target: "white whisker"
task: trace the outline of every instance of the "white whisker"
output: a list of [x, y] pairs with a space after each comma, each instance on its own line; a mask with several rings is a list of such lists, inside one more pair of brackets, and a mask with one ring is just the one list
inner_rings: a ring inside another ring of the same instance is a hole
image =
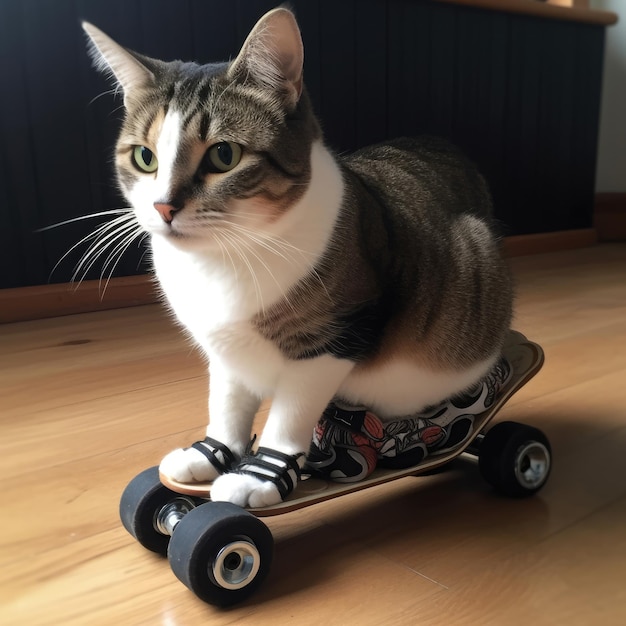
[[116, 255], [119, 248], [124, 246], [129, 237], [131, 242], [142, 232], [140, 227], [136, 224], [130, 225], [122, 230], [118, 230], [118, 237], [116, 238], [117, 244], [111, 249], [102, 266], [102, 276], [106, 271], [106, 269], [111, 261]]
[[117, 237], [117, 233], [131, 227], [134, 221], [127, 215], [124, 219], [118, 218], [100, 226], [89, 236], [94, 240], [83, 254], [75, 268], [74, 277], [79, 273], [83, 265], [100, 247], [108, 241]]
[[227, 245], [224, 245], [224, 250], [226, 254], [227, 254], [229, 258], [234, 271], [235, 276], [235, 280], [238, 284], [239, 280], [238, 271], [235, 263], [228, 249]]
[[113, 226], [119, 221], [125, 221], [129, 217], [125, 215], [104, 224], [102, 224], [92, 232], [87, 235], [69, 248], [57, 262], [52, 269], [50, 273], [50, 277], [52, 276], [60, 264], [77, 248], [91, 239], [96, 239], [102, 232], [107, 230]]
[[102, 229], [98, 237], [85, 252], [77, 265], [71, 278], [72, 282], [76, 281], [78, 275], [83, 273], [77, 285], [79, 286], [98, 259], [109, 247], [116, 244], [121, 238], [125, 237], [132, 231], [139, 227], [133, 220], [127, 220], [116, 224], [110, 223], [107, 229]]
[[72, 223], [103, 216], [113, 215], [128, 214], [133, 210], [129, 208], [119, 208], [121, 209], [116, 209], [104, 211], [86, 215], [73, 218], [51, 225], [35, 230], [34, 232], [40, 233]]
[[116, 88], [109, 90], [107, 90], [99, 94], [89, 101], [88, 106], [92, 105], [95, 101], [102, 97], [106, 95], [111, 95], [109, 94], [117, 95], [118, 90], [117, 86]]
[[[240, 235], [237, 236], [237, 240], [242, 247], [258, 261], [278, 287], [285, 301], [291, 309], [295, 312], [295, 308], [284, 291], [282, 286], [274, 274], [272, 270], [259, 254], [254, 249], [253, 244], [254, 242], [247, 232], [246, 236]], [[235, 232], [231, 234], [235, 237]], [[274, 252], [276, 251], [270, 250], [270, 251]]]
[[[302, 264], [319, 284], [324, 291], [329, 301], [333, 301], [317, 269], [305, 258], [307, 253], [286, 241], [278, 237], [264, 237], [244, 226], [240, 225], [228, 220], [220, 220], [220, 224], [226, 224], [269, 252], [282, 258], [289, 263], [295, 263]], [[296, 254], [301, 259], [296, 259]], [[311, 257], [313, 253], [308, 253]]]
[[263, 313], [265, 313], [265, 307], [261, 287], [253, 267], [245, 254], [241, 249], [239, 244], [242, 243], [239, 237], [237, 237], [235, 233], [229, 233], [223, 232], [222, 235], [226, 238], [248, 270], [252, 279], [256, 297], [257, 304]]
[[[121, 240], [126, 238], [133, 229], [131, 224], [121, 229], [119, 229], [105, 240], [100, 240], [101, 245], [92, 247], [84, 261], [83, 268], [83, 280], [96, 264], [98, 260], [102, 257], [107, 250], [110, 250], [109, 255], [115, 250]], [[101, 273], [104, 271], [105, 267], [103, 266]], [[107, 264], [110, 257], [107, 257]]]
[[142, 230], [138, 225], [134, 231], [133, 231], [112, 251], [104, 264], [99, 284], [99, 289], [102, 283], [102, 278], [110, 261], [116, 253], [117, 257], [112, 265], [104, 286], [101, 293], [101, 300], [103, 299], [107, 288], [115, 270], [127, 249], [128, 249], [135, 239], [137, 239], [142, 232]]
[[[138, 262], [136, 267], [136, 271], [138, 271], [142, 263], [144, 258], [148, 252], [148, 247], [144, 247], [144, 249]], [[142, 236], [138, 241], [137, 246], [139, 248], [144, 245], [145, 240], [149, 237], [149, 233], [144, 232]]]

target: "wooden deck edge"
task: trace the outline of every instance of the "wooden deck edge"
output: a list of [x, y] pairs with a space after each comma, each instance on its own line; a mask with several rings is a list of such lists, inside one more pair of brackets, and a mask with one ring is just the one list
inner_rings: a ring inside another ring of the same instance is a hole
[[594, 209], [594, 226], [598, 233], [599, 242], [609, 242], [626, 241], [626, 192], [619, 192], [617, 193], [600, 193], [596, 194]]
[[[159, 300], [152, 275], [112, 278], [103, 294], [103, 284], [96, 280], [83, 282], [78, 288], [70, 284], [57, 284], [0, 290], [0, 323], [6, 323], [39, 319], [103, 310], [151, 304]], [[595, 228], [516, 236], [504, 238], [503, 246], [506, 256], [513, 257], [586, 247], [593, 245], [599, 240]]]

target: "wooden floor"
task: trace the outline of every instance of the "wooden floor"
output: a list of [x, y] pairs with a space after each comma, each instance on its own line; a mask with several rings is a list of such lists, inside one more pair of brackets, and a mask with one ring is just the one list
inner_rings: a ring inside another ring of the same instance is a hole
[[615, 245], [513, 260], [519, 293], [516, 327], [546, 349], [546, 368], [504, 408], [499, 418], [527, 422], [542, 428], [552, 441], [555, 464], [551, 480], [538, 497], [518, 502], [496, 497], [482, 481], [472, 462], [459, 462], [452, 471], [425, 478], [410, 478], [267, 521], [276, 539], [275, 561], [267, 582], [251, 601], [228, 611], [219, 611], [201, 602], [176, 580], [166, 561], [143, 550], [122, 528], [117, 514], [119, 496], [129, 479], [171, 449], [202, 437], [205, 418], [205, 373], [201, 359], [158, 305], [0, 326], [0, 472], [2, 476], [0, 554], [0, 624], [101, 625], [289, 624], [552, 625], [626, 625], [626, 245]]

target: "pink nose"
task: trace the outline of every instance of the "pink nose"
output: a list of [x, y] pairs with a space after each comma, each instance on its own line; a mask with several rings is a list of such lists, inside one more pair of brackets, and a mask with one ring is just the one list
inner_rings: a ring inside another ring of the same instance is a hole
[[178, 209], [171, 205], [166, 203], [161, 203], [155, 202], [154, 205], [155, 209], [159, 212], [163, 219], [166, 223], [171, 223], [173, 219], [173, 215]]

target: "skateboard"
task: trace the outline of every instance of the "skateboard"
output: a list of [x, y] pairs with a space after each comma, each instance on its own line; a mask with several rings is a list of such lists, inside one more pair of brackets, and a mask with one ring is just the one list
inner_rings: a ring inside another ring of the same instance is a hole
[[474, 429], [471, 435], [455, 449], [433, 454], [416, 466], [400, 469], [376, 468], [372, 474], [359, 482], [344, 483], [304, 476], [293, 491], [283, 502], [263, 508], [245, 509], [230, 503], [210, 501], [211, 483], [181, 483], [159, 473], [158, 467], [149, 468], [134, 478], [123, 493], [120, 504], [120, 514], [123, 525], [145, 548], [168, 556], [174, 574], [201, 599], [213, 605], [226, 606], [243, 601], [256, 591], [269, 571], [273, 550], [273, 537], [261, 518], [287, 513], [405, 477], [430, 473], [463, 454], [476, 456], [482, 477], [498, 492], [513, 497], [531, 496], [545, 485], [551, 469], [551, 447], [546, 437], [539, 429], [513, 422], [501, 422], [485, 431], [488, 424], [510, 398], [541, 369], [545, 358], [541, 347], [515, 331], [510, 331], [502, 353], [513, 369], [511, 375], [488, 409], [474, 418]]

